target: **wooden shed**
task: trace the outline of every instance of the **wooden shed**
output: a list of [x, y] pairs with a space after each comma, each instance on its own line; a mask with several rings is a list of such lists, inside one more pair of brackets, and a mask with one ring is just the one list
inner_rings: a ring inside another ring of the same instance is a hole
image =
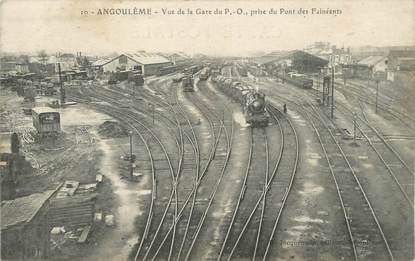
[[50, 200], [56, 190], [49, 190], [42, 193], [37, 193], [27, 196], [1, 202], [1, 259], [31, 260], [47, 258], [49, 253], [50, 233], [51, 228], [48, 219], [48, 215]]

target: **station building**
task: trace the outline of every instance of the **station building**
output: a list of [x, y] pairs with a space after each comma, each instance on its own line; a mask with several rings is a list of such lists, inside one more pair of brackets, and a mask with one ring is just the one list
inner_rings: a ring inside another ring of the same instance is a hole
[[173, 63], [166, 58], [160, 55], [141, 52], [135, 53], [126, 53], [115, 57], [99, 60], [93, 63], [94, 68], [104, 73], [109, 72], [123, 71], [130, 70], [137, 70], [142, 72], [142, 74], [146, 76], [151, 75], [155, 75], [159, 69], [164, 67], [171, 66]]

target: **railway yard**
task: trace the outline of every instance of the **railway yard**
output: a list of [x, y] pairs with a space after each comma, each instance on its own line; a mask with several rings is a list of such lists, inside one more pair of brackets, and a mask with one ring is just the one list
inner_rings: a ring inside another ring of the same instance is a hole
[[[379, 81], [345, 77], [339, 74], [324, 83], [320, 74], [310, 74], [306, 76], [313, 83], [311, 88], [299, 85], [285, 74], [251, 70], [252, 66], [242, 59], [220, 59], [208, 58], [148, 76], [131, 75], [122, 80], [107, 74], [91, 79], [81, 79], [72, 84], [58, 85], [50, 96], [35, 94], [31, 100], [16, 91], [23, 82], [4, 81], [1, 86], [0, 113], [2, 133], [17, 133], [20, 149], [12, 152], [20, 170], [5, 187], [14, 189], [8, 196], [11, 201], [52, 190], [47, 202], [47, 250], [40, 251], [51, 260], [319, 260], [414, 260], [414, 223], [415, 93], [413, 86], [415, 75], [413, 71], [402, 71], [396, 74], [394, 81], [382, 80], [379, 90]], [[35, 113], [37, 107], [48, 108], [60, 117]], [[42, 125], [52, 121], [59, 125], [56, 130], [42, 129]], [[11, 221], [20, 218], [11, 214], [2, 220]], [[8, 228], [2, 222], [2, 230]]]

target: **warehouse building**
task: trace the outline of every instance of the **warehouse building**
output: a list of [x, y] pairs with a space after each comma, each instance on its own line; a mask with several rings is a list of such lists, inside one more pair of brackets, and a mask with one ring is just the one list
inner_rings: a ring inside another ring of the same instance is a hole
[[415, 50], [391, 50], [388, 55], [388, 69], [391, 71], [411, 71], [415, 70]]
[[387, 71], [387, 80], [394, 81], [396, 76], [399, 72], [400, 71], [415, 71], [415, 50], [413, 49], [402, 49], [400, 50], [390, 50], [387, 59], [388, 64], [386, 65], [388, 66]]
[[104, 73], [107, 72], [123, 71], [130, 70], [137, 70], [142, 72], [142, 74], [146, 76], [151, 75], [155, 75], [159, 69], [164, 67], [171, 66], [173, 63], [166, 58], [162, 56], [155, 54], [151, 54], [143, 52], [138, 52], [136, 53], [126, 53], [115, 57], [99, 60], [93, 63], [94, 68]]
[[387, 57], [385, 56], [370, 56], [361, 60], [354, 65], [354, 76], [363, 79], [370, 79], [375, 77], [379, 79], [386, 79], [387, 61]]

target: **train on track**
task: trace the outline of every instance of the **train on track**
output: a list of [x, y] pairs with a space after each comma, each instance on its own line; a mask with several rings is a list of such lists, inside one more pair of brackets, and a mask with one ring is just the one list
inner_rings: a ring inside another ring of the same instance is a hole
[[161, 76], [173, 73], [178, 72], [182, 70], [188, 66], [190, 65], [188, 64], [178, 64], [180, 65], [176, 65], [165, 67], [159, 68], [156, 73], [156, 76]]
[[202, 81], [206, 81], [209, 77], [209, 70], [207, 67], [205, 68], [201, 71], [199, 75], [199, 79]]
[[258, 91], [251, 87], [236, 80], [222, 76], [218, 76], [212, 79], [216, 84], [219, 89], [242, 106], [245, 119], [246, 123], [250, 124], [252, 128], [253, 127], [263, 127], [267, 126], [269, 122], [270, 116], [266, 108], [265, 94]]
[[144, 84], [144, 79], [142, 75], [139, 71], [117, 71], [119, 72], [114, 72], [110, 74], [108, 81], [108, 84], [115, 84], [119, 82], [127, 80], [130, 82], [134, 82], [136, 86], [143, 86]]
[[246, 77], [248, 76], [247, 72], [248, 73], [247, 69], [243, 66], [241, 64], [237, 63], [236, 65], [236, 69], [238, 73], [241, 77]]
[[181, 80], [182, 88], [184, 92], [193, 92], [194, 90], [194, 81], [193, 76], [189, 75], [185, 75]]
[[193, 65], [195, 66], [191, 66], [191, 67], [184, 70], [185, 75], [186, 74], [190, 74], [194, 75], [195, 74], [201, 70], [202, 70], [204, 66], [202, 65]]
[[137, 72], [133, 72], [135, 71], [131, 72], [128, 76], [128, 82], [132, 82], [136, 85], [134, 86], [143, 86], [144, 84], [144, 79], [141, 73]]
[[282, 80], [301, 88], [307, 89], [311, 89], [313, 86], [313, 80], [308, 78], [307, 77], [307, 76], [303, 74], [291, 73], [281, 75], [279, 74], [275, 75]]

